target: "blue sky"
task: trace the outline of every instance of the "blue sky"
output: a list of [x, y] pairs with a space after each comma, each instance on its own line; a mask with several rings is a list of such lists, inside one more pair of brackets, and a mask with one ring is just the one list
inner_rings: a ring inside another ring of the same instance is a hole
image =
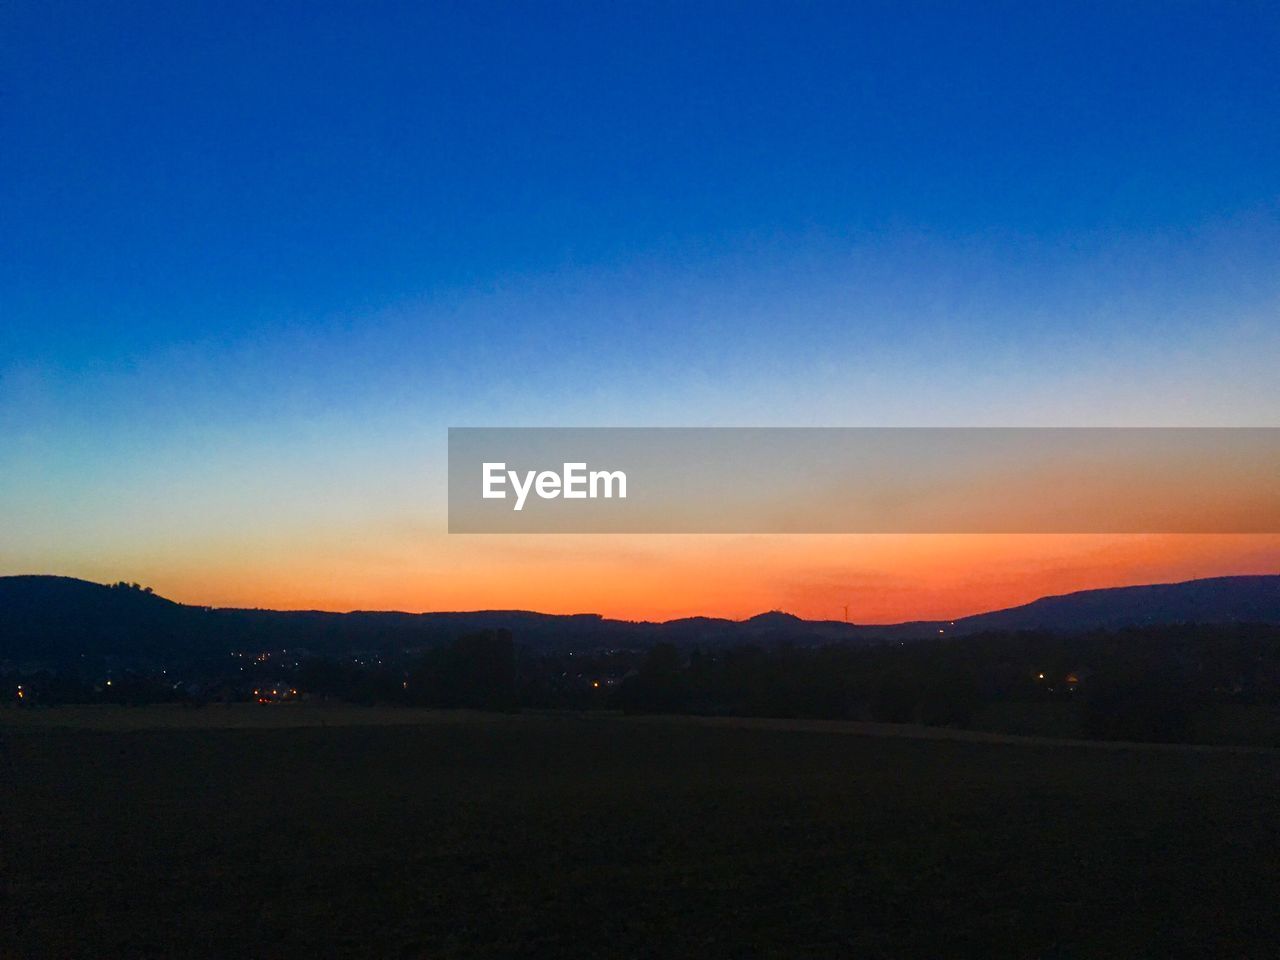
[[[276, 527], [279, 550], [326, 521], [358, 538], [362, 524], [441, 523], [444, 428], [452, 424], [1275, 424], [1280, 291], [1280, 8], [1265, 4], [74, 4], [13, 2], [0, 11], [0, 498], [9, 523], [4, 568], [134, 569], [163, 578], [162, 552], [232, 549]], [[441, 540], [431, 556], [446, 566], [455, 547]]]
[[4, 183], [6, 348], [61, 361], [124, 355], [179, 338], [253, 333], [266, 326], [366, 314], [415, 297], [446, 296], [523, 275], [623, 264], [639, 257], [687, 264], [767, 240], [920, 231], [961, 246], [972, 236], [1049, 240], [1183, 231], [1237, 216], [1274, 212], [1280, 139], [1280, 87], [1273, 61], [1280, 39], [1280, 12], [1265, 4], [927, 5], [881, 4], [492, 4], [13, 4], [4, 12]]

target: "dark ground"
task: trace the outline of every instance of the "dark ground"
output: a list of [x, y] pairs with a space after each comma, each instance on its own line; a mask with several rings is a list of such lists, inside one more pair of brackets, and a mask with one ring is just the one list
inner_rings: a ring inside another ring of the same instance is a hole
[[1264, 957], [1280, 950], [1280, 754], [934, 741], [673, 721], [527, 716], [505, 718], [268, 706], [193, 710], [51, 710], [35, 720], [0, 710], [0, 957], [840, 957]]

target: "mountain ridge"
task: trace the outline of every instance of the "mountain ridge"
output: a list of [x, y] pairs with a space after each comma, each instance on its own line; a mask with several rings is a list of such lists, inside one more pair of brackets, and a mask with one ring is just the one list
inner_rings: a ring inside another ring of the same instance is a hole
[[693, 616], [664, 621], [619, 620], [592, 613], [552, 614], [523, 610], [405, 612], [360, 610], [345, 612], [208, 607], [177, 603], [130, 584], [105, 585], [58, 575], [0, 576], [0, 659], [62, 659], [79, 656], [127, 656], [161, 660], [178, 656], [225, 656], [228, 650], [303, 648], [324, 652], [426, 646], [477, 630], [510, 629], [523, 644], [543, 650], [636, 647], [666, 641], [685, 645], [726, 646], [745, 643], [796, 642], [815, 644], [835, 642], [869, 643], [1001, 631], [1038, 630], [1059, 633], [1177, 623], [1280, 622], [1280, 573], [1206, 578], [1170, 583], [1097, 588], [1038, 598], [1028, 603], [949, 620], [927, 620], [881, 625], [805, 619], [775, 609], [742, 620]]

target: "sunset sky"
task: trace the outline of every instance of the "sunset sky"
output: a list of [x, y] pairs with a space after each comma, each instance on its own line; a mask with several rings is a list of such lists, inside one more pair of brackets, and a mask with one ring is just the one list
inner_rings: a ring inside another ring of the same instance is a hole
[[768, 609], [870, 622], [957, 616], [1072, 589], [1280, 570], [1280, 536], [464, 536], [445, 533], [445, 437], [448, 426], [1278, 426], [1280, 417], [1280, 10], [1269, 4], [976, 5], [724, 4], [102, 5], [12, 2], [0, 14], [0, 571], [143, 581], [174, 600], [222, 605], [423, 610], [516, 607], [628, 617], [745, 616]]

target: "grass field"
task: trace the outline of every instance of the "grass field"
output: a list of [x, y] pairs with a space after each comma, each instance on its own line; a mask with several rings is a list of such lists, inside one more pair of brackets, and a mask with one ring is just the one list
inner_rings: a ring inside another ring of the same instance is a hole
[[1111, 747], [878, 736], [868, 727], [533, 715], [512, 717], [306, 707], [0, 711], [0, 957], [855, 957], [1264, 957], [1280, 950], [1280, 757], [1277, 753]]

